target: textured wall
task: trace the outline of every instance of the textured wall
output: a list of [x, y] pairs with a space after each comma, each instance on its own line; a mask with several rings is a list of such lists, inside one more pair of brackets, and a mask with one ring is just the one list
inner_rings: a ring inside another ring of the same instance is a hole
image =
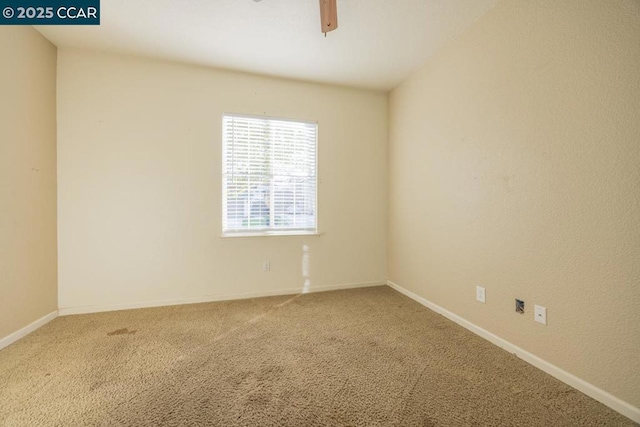
[[[391, 280], [408, 289], [630, 403], [640, 408], [640, 2], [632, 0], [604, 1], [503, 1], [393, 92], [390, 101], [390, 190], [389, 267]], [[548, 307], [548, 327], [533, 322], [533, 304]], [[475, 285], [487, 287], [487, 304], [475, 302]], [[524, 317], [513, 312], [515, 297], [526, 300], [527, 311]]]
[[[383, 283], [386, 279], [386, 202], [387, 95], [380, 93], [266, 78], [203, 68], [79, 50], [60, 49], [58, 63], [58, 158], [60, 307], [146, 303], [204, 297], [303, 289], [307, 280], [310, 287], [374, 282]], [[221, 123], [223, 111], [315, 120], [319, 122], [319, 226], [322, 236], [300, 236], [221, 239]], [[263, 260], [271, 260], [271, 272], [262, 272]]]
[[0, 56], [3, 60], [0, 72], [0, 339], [57, 310], [56, 187], [56, 48], [32, 28], [23, 26], [0, 26]]

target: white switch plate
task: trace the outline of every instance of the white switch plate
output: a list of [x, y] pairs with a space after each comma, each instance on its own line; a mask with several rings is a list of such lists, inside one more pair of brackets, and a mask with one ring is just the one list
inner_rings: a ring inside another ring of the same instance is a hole
[[264, 261], [263, 266], [263, 271], [266, 271], [264, 272], [270, 271], [270, 261]]
[[486, 299], [486, 293], [485, 288], [480, 286], [476, 286], [476, 299], [481, 302], [484, 303], [485, 303]]
[[545, 325], [547, 324], [546, 308], [541, 306], [535, 305], [534, 308], [534, 319], [535, 321]]

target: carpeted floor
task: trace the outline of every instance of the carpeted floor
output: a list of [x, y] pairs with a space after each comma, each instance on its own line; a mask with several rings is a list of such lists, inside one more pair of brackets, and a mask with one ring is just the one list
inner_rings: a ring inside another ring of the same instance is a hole
[[482, 425], [546, 426], [635, 425], [624, 417], [389, 288], [379, 287], [352, 290], [61, 317], [0, 352], [0, 425], [15, 426], [119, 426], [199, 426], [437, 426]]

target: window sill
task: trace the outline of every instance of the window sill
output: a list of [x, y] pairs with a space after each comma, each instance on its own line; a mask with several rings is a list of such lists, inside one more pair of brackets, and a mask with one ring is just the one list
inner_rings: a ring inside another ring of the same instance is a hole
[[276, 232], [271, 231], [269, 232], [262, 232], [246, 233], [242, 232], [232, 233], [224, 233], [220, 235], [220, 239], [246, 238], [265, 237], [280, 237], [313, 236], [321, 236], [325, 233], [310, 231]]

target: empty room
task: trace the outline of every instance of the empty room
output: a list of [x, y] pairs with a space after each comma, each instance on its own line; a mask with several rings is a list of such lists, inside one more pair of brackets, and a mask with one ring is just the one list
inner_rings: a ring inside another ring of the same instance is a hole
[[640, 0], [32, 0], [0, 0], [0, 426], [631, 426], [640, 424]]

